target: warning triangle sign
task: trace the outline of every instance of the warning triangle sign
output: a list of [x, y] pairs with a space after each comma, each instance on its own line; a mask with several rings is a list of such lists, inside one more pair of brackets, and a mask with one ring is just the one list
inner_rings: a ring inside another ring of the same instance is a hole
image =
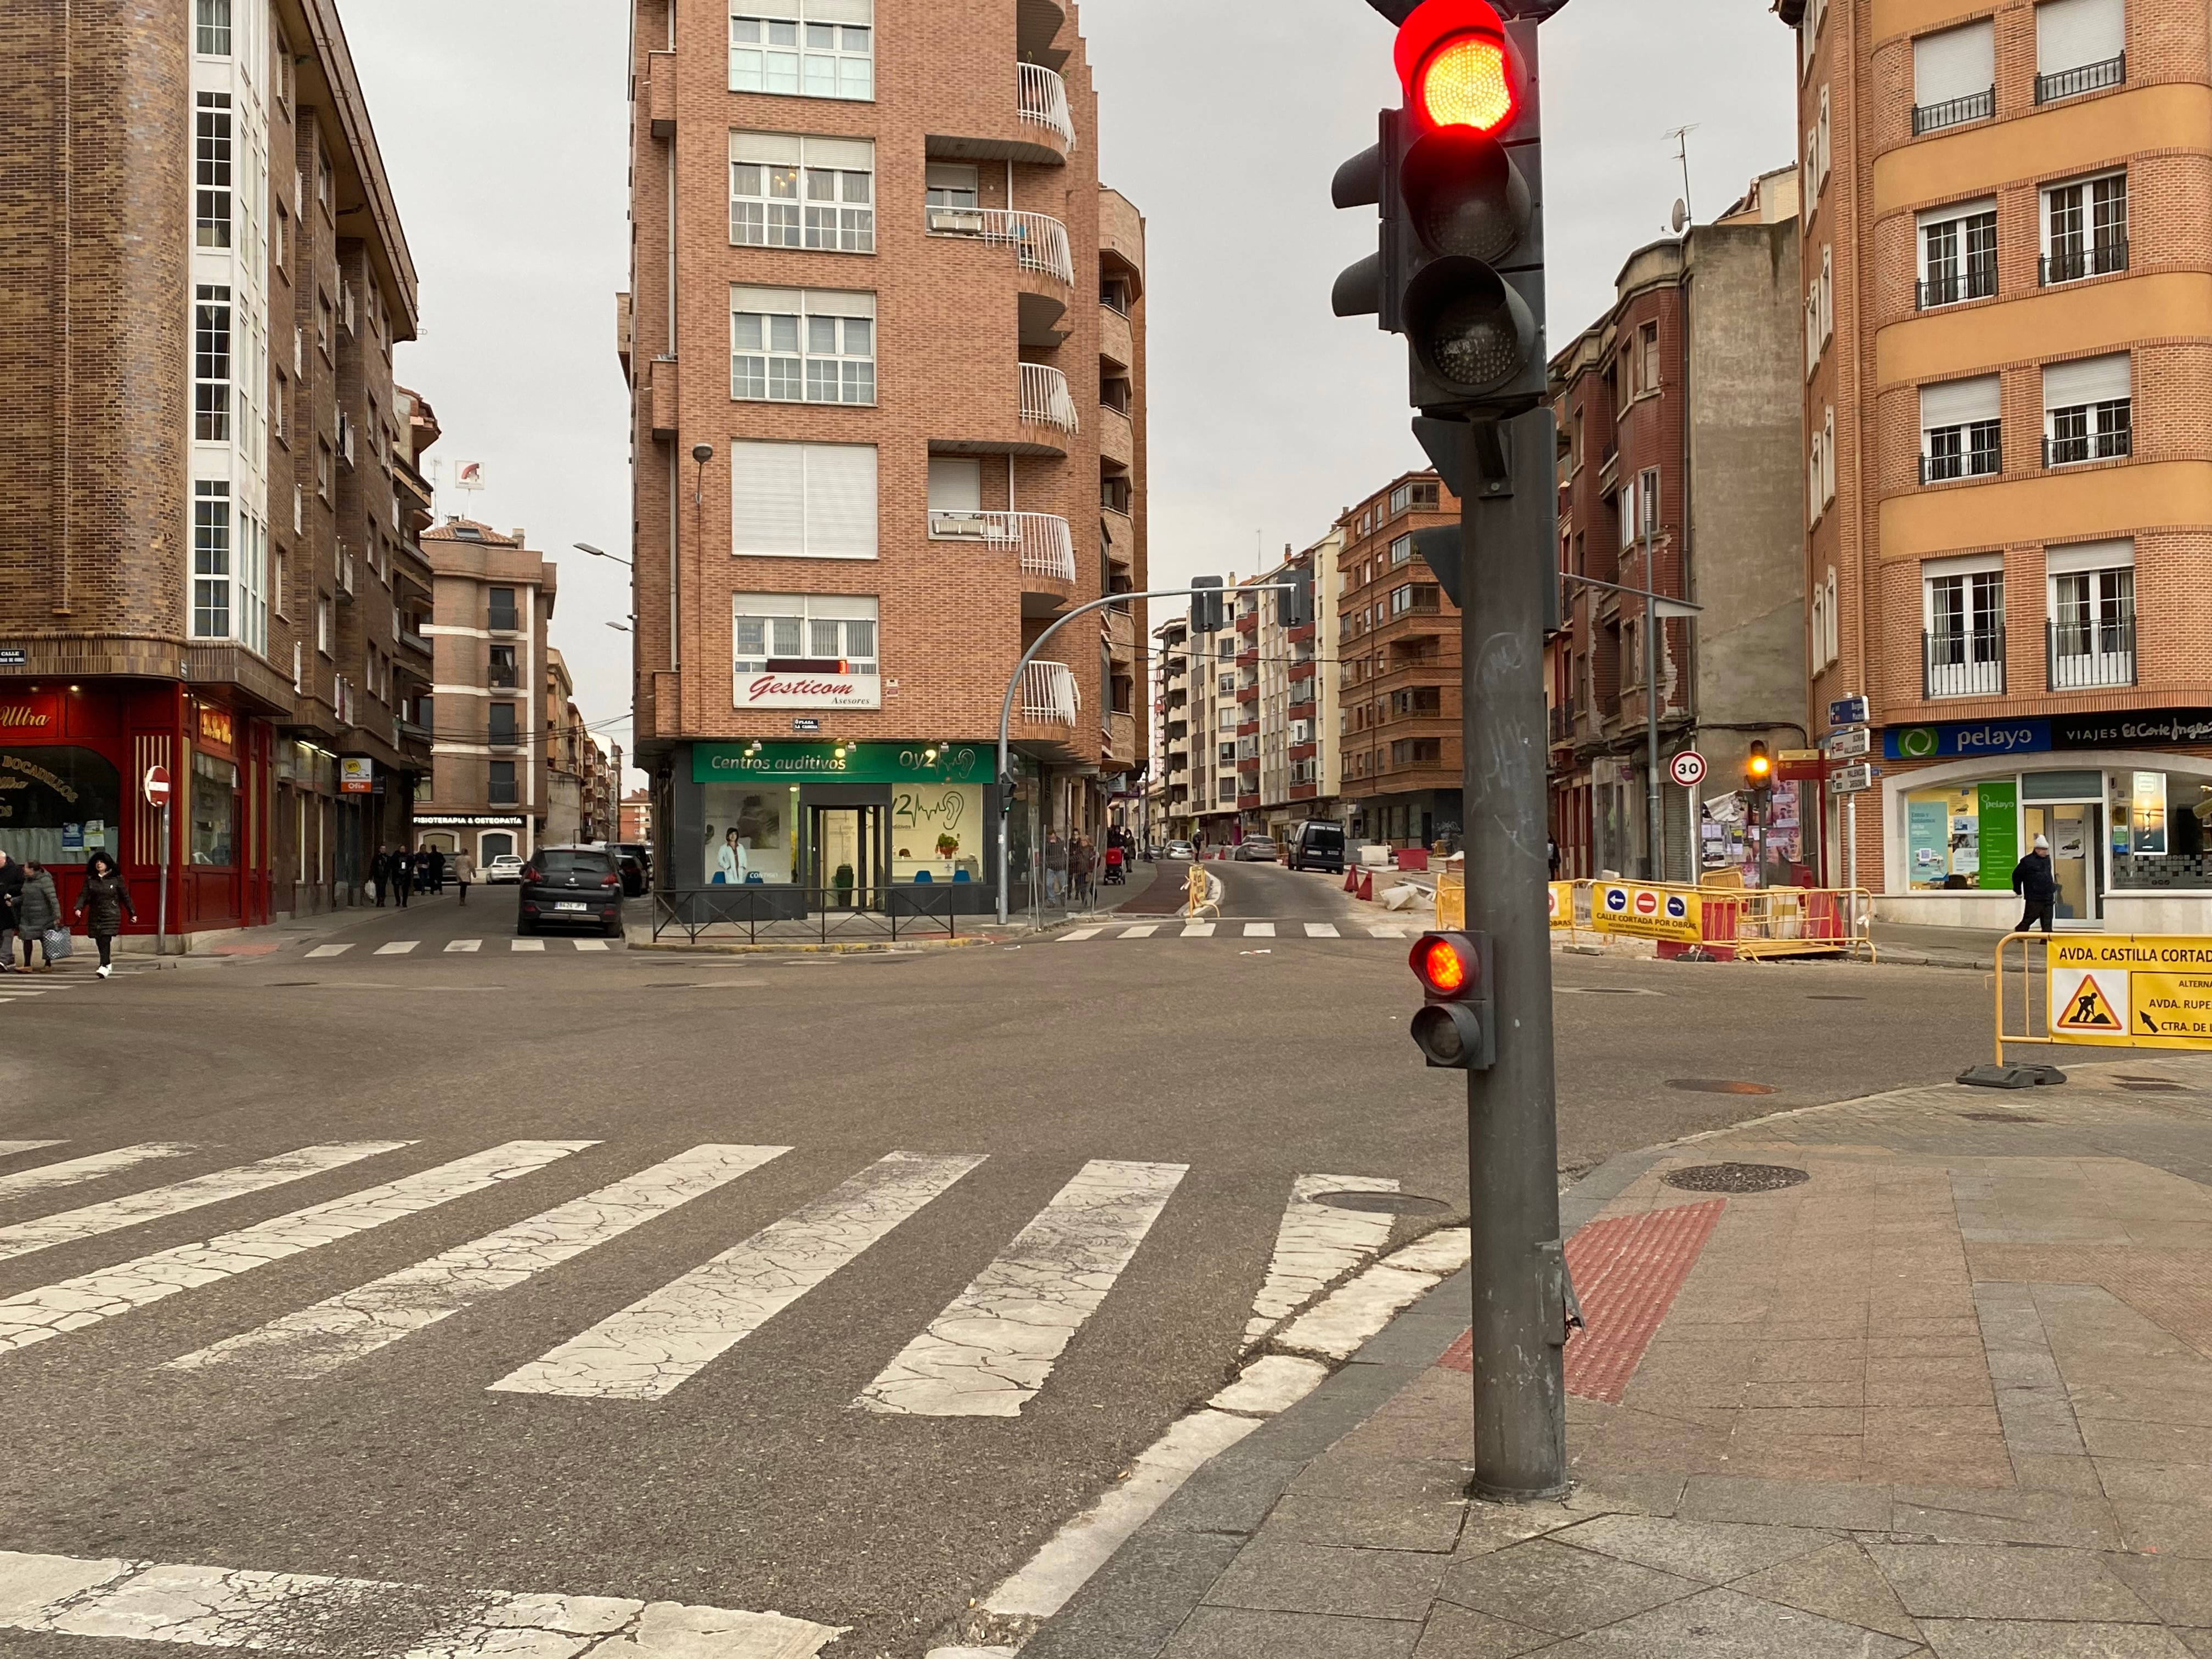
[[2085, 975], [2057, 1023], [2058, 1030], [2118, 1033], [2124, 1030], [2123, 1023], [2116, 1015], [2111, 1003], [2094, 976]]

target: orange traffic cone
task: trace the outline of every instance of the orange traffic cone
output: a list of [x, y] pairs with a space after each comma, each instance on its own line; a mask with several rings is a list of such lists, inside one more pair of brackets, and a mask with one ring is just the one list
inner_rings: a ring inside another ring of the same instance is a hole
[[1372, 901], [1374, 897], [1372, 873], [1362, 873], [1356, 896], [1364, 901]]
[[1343, 890], [1347, 892], [1357, 893], [1358, 883], [1358, 872], [1356, 867], [1347, 867]]

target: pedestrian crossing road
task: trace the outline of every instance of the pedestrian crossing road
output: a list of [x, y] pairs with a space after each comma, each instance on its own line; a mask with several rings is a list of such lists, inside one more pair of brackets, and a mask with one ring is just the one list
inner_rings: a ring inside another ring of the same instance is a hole
[[1171, 920], [1137, 923], [1084, 926], [1059, 935], [1058, 943], [1069, 944], [1117, 939], [1125, 940], [1186, 939], [1249, 939], [1366, 938], [1401, 941], [1419, 936], [1421, 928], [1411, 924], [1264, 921], [1186, 921]]

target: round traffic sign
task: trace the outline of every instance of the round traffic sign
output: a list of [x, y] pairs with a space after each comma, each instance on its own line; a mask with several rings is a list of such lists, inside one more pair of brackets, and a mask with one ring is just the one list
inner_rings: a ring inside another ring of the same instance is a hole
[[165, 806], [170, 799], [171, 781], [168, 770], [165, 766], [155, 765], [149, 768], [144, 775], [143, 784], [144, 797], [149, 806]]
[[1690, 788], [1704, 780], [1707, 770], [1707, 764], [1702, 754], [1693, 749], [1680, 752], [1672, 757], [1669, 769], [1674, 781], [1682, 787]]

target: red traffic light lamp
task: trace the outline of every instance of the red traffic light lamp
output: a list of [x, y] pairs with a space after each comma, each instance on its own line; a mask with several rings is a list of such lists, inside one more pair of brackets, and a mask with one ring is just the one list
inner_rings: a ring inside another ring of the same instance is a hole
[[1395, 42], [1395, 64], [1406, 92], [1407, 107], [1426, 131], [1462, 126], [1487, 137], [1510, 124], [1520, 109], [1518, 81], [1499, 15], [1486, 0], [1424, 0], [1402, 23]]
[[1412, 948], [1408, 962], [1422, 984], [1425, 1002], [1413, 1018], [1410, 1032], [1431, 1068], [1487, 1069], [1496, 1063], [1495, 1018], [1491, 992], [1491, 946], [1486, 935], [1453, 932], [1425, 933]]

